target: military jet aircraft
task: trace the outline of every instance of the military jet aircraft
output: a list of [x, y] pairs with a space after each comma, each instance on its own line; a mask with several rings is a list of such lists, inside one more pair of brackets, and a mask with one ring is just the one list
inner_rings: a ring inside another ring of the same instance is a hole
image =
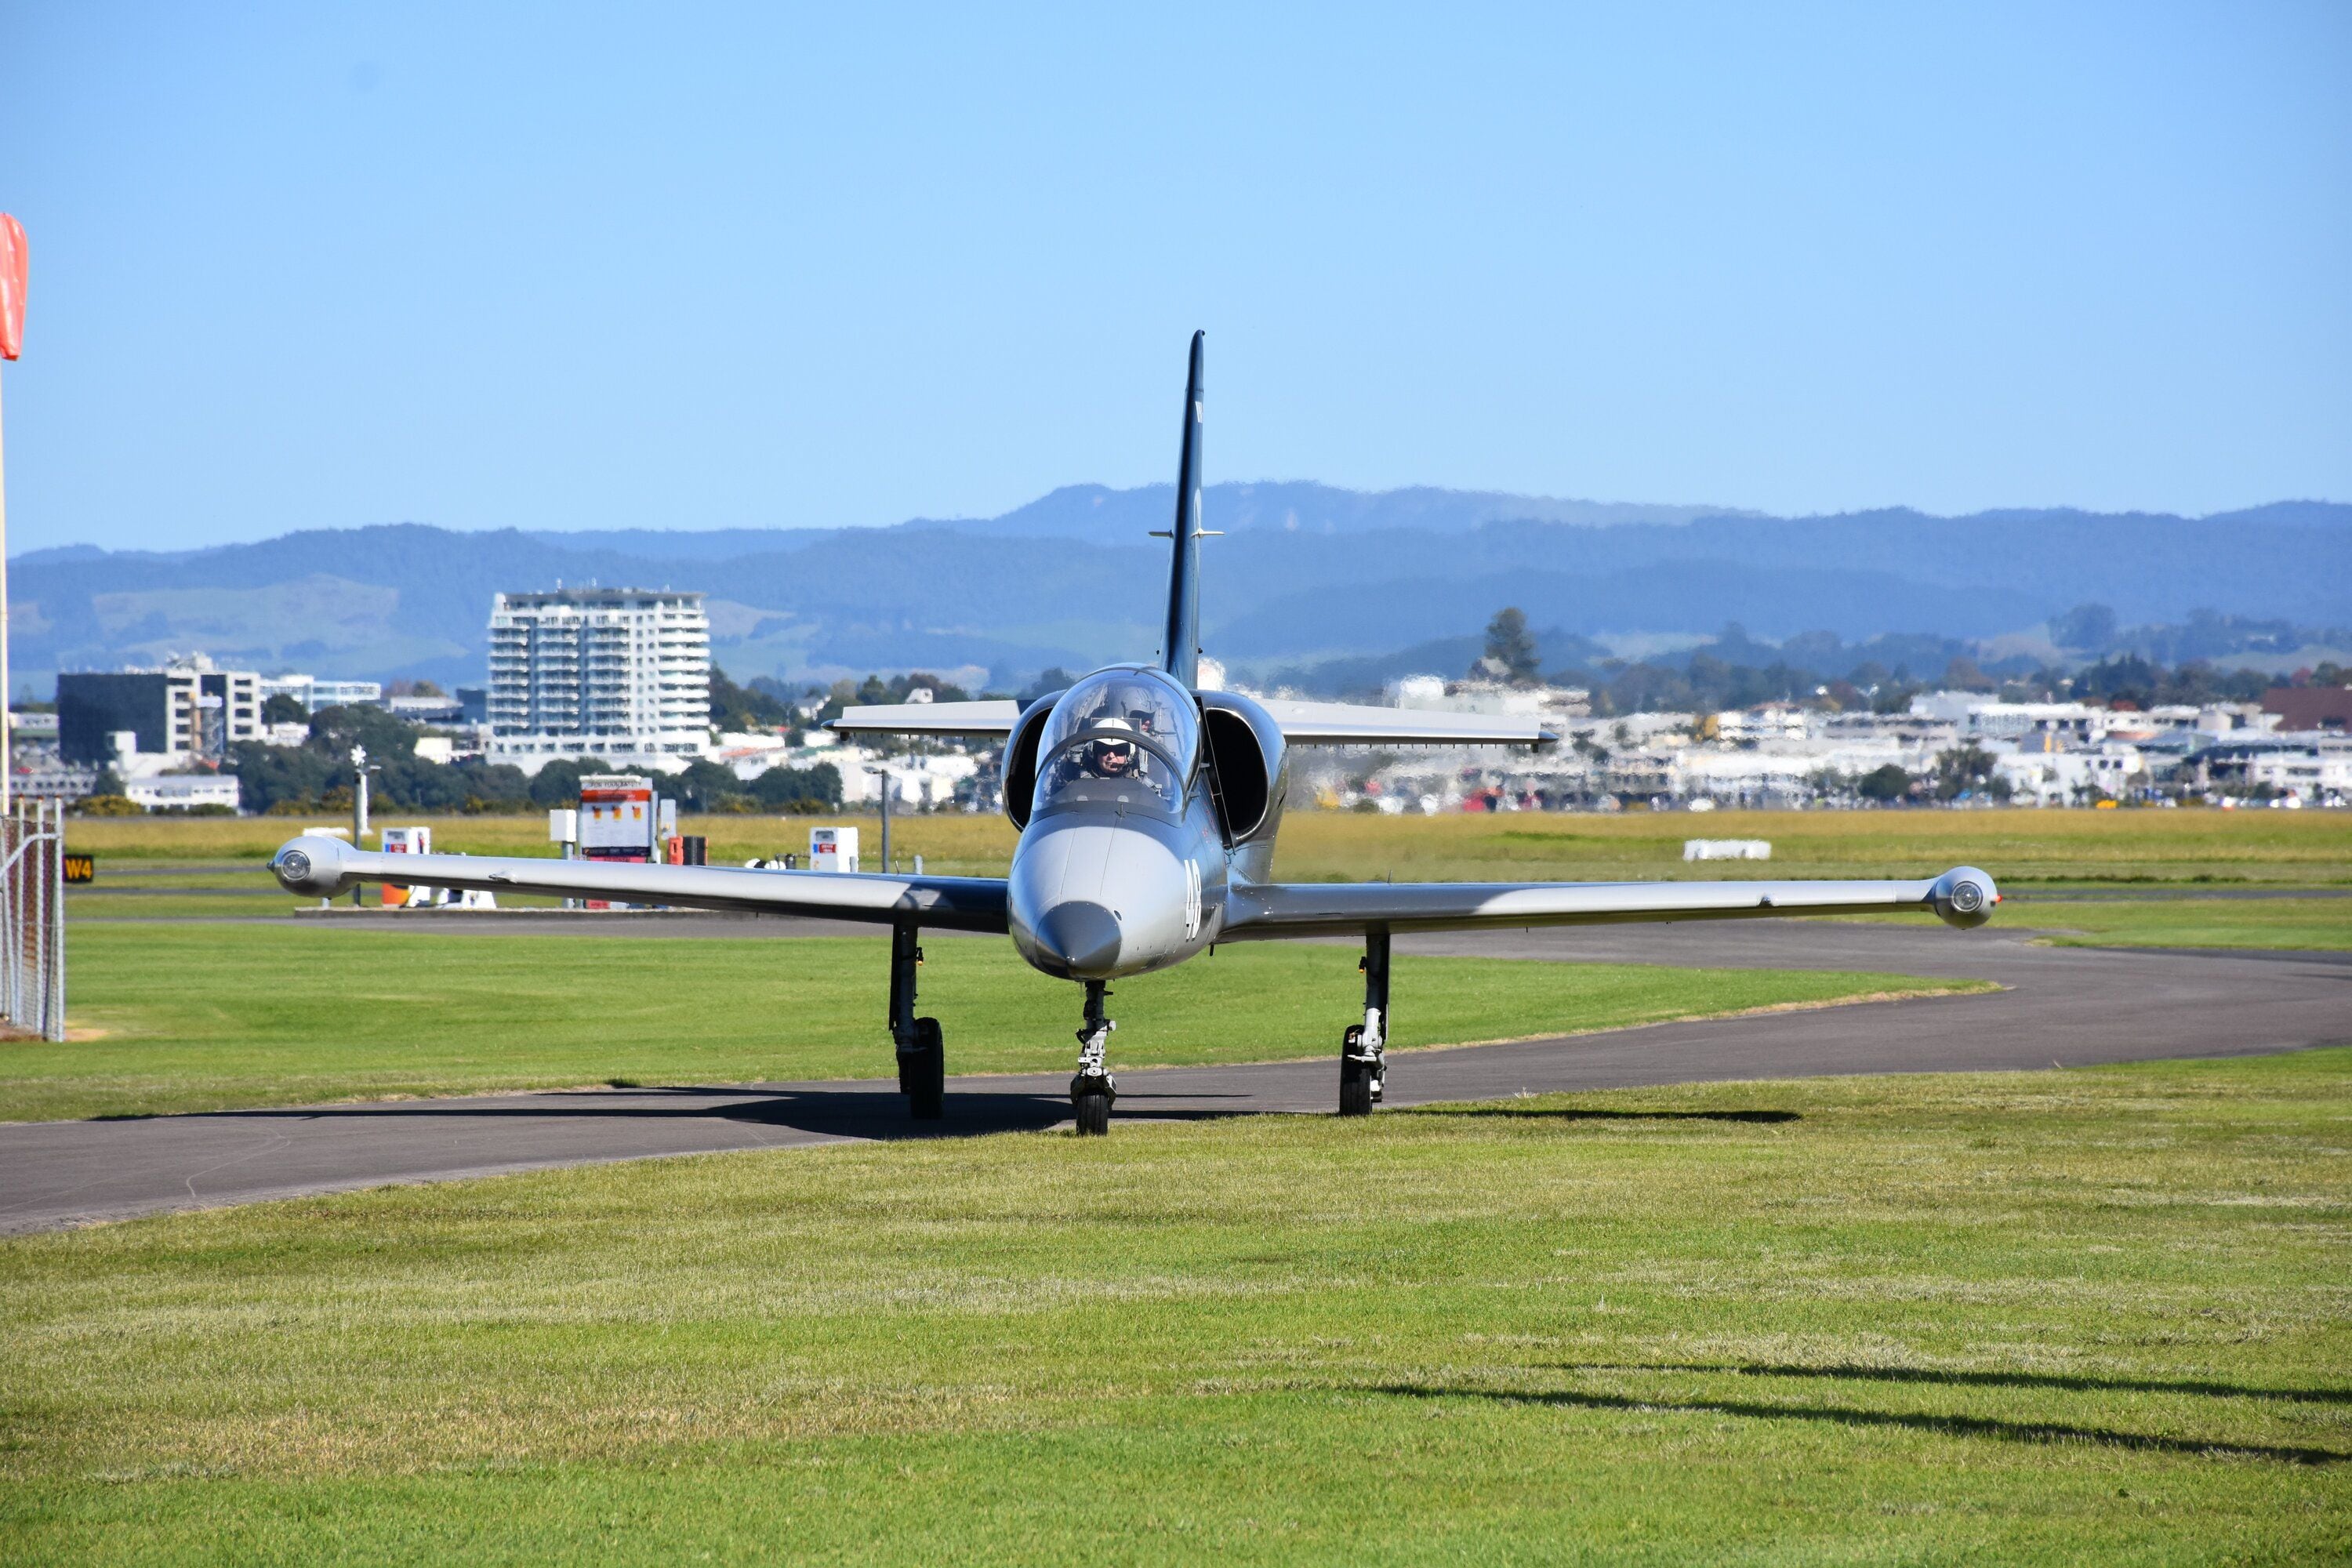
[[1339, 1052], [1339, 1110], [1366, 1115], [1382, 1097], [1390, 1020], [1390, 939], [1401, 931], [1916, 910], [1964, 929], [1985, 923], [2000, 896], [1990, 875], [1966, 866], [1919, 880], [1285, 884], [1270, 879], [1292, 748], [1305, 745], [1544, 745], [1558, 738], [1523, 719], [1262, 699], [1200, 688], [1198, 627], [1202, 507], [1202, 335], [1191, 342], [1163, 642], [1157, 663], [1109, 666], [1027, 704], [989, 701], [851, 707], [830, 727], [844, 733], [983, 736], [1001, 742], [1003, 809], [1020, 834], [1006, 879], [864, 874], [364, 851], [322, 835], [294, 838], [270, 863], [281, 885], [299, 894], [330, 896], [367, 881], [614, 899], [646, 904], [827, 917], [889, 927], [887, 1025], [912, 1118], [941, 1116], [946, 1061], [939, 1020], [915, 1014], [922, 928], [1003, 933], [1033, 967], [1083, 987], [1078, 1062], [1069, 1089], [1079, 1131], [1107, 1132], [1117, 1087], [1108, 1057], [1110, 981], [1177, 965], [1222, 942], [1305, 937], [1361, 937], [1362, 1018], [1346, 1026]]

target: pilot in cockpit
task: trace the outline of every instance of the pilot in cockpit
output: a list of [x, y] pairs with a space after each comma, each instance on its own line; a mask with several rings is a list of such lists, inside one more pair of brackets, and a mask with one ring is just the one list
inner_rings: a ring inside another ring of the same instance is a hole
[[[1116, 734], [1100, 733], [1078, 749], [1065, 763], [1068, 777], [1122, 781], [1142, 777], [1149, 763], [1134, 742], [1118, 738]], [[1098, 721], [1095, 728], [1103, 731], [1136, 731], [1137, 726], [1129, 721], [1111, 716]]]
[[1066, 800], [1099, 802], [1132, 807], [1181, 806], [1184, 766], [1178, 761], [1194, 742], [1182, 727], [1181, 715], [1145, 681], [1130, 678], [1114, 681], [1097, 678], [1093, 688], [1075, 690], [1065, 698], [1053, 715], [1048, 742], [1055, 761], [1040, 769], [1035, 799], [1040, 810]]

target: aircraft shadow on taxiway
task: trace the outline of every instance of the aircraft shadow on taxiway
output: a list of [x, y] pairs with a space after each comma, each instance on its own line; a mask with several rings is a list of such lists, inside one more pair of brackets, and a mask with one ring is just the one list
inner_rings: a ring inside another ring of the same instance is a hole
[[[673, 1086], [657, 1088], [620, 1087], [582, 1095], [571, 1104], [546, 1098], [530, 1103], [436, 1103], [428, 1100], [307, 1108], [278, 1108], [196, 1113], [205, 1119], [331, 1121], [341, 1119], [455, 1118], [523, 1122], [549, 1120], [621, 1120], [724, 1121], [785, 1128], [815, 1135], [892, 1141], [1044, 1131], [1072, 1119], [1066, 1093], [980, 1091], [948, 1094], [940, 1121], [909, 1122], [897, 1089], [858, 1088], [795, 1089], [775, 1093], [712, 1087]], [[1179, 1097], [1122, 1092], [1118, 1100], [1127, 1120], [1202, 1121], [1252, 1113], [1241, 1105], [1230, 1110], [1155, 1104], [1160, 1099], [1246, 1100], [1250, 1096], [1188, 1093]], [[730, 1098], [713, 1104], [597, 1103], [606, 1096], [641, 1100], [660, 1097]]]
[[[343, 1119], [457, 1118], [520, 1123], [550, 1120], [722, 1121], [785, 1128], [814, 1135], [890, 1141], [1045, 1131], [1071, 1120], [1067, 1099], [1057, 1093], [980, 1090], [948, 1094], [940, 1122], [908, 1122], [896, 1090], [872, 1088], [797, 1089], [775, 1093], [705, 1086], [640, 1087], [624, 1082], [565, 1100], [561, 1090], [526, 1103], [403, 1101], [326, 1107], [270, 1108], [194, 1113], [199, 1119], [330, 1121]], [[1634, 1110], [1582, 1107], [1438, 1106], [1415, 1109], [1415, 1114], [1568, 1121], [1616, 1121], [1778, 1123], [1799, 1120], [1799, 1113], [1781, 1110]], [[1187, 1122], [1280, 1112], [1246, 1105], [1202, 1106], [1201, 1100], [1248, 1101], [1250, 1094], [1190, 1091], [1164, 1096], [1145, 1090], [1121, 1092], [1118, 1101], [1126, 1119]], [[622, 1099], [656, 1103], [611, 1103]], [[703, 1103], [657, 1103], [663, 1099]]]

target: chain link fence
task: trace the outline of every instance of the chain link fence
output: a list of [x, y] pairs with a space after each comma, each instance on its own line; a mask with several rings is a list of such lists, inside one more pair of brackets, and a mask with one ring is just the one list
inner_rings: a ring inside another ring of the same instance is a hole
[[65, 1037], [64, 802], [19, 801], [8, 815], [0, 817], [0, 1024], [60, 1043]]

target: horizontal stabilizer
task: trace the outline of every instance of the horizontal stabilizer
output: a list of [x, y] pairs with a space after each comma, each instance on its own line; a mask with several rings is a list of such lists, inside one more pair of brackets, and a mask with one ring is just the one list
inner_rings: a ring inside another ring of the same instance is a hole
[[895, 704], [845, 707], [841, 717], [828, 722], [824, 728], [841, 733], [999, 736], [1009, 734], [1022, 709], [1019, 703], [1010, 700], [968, 701]]
[[[1277, 722], [1286, 741], [1296, 744], [1360, 745], [1538, 744], [1556, 741], [1558, 736], [1531, 717], [1498, 716], [1262, 698], [1259, 705]], [[838, 733], [1003, 737], [1009, 734], [1022, 710], [1017, 701], [994, 700], [852, 706], [825, 727]]]
[[1296, 744], [1355, 745], [1536, 744], [1557, 741], [1558, 736], [1531, 717], [1486, 715], [1377, 706], [1261, 699], [1258, 704], [1277, 722], [1286, 742]]

